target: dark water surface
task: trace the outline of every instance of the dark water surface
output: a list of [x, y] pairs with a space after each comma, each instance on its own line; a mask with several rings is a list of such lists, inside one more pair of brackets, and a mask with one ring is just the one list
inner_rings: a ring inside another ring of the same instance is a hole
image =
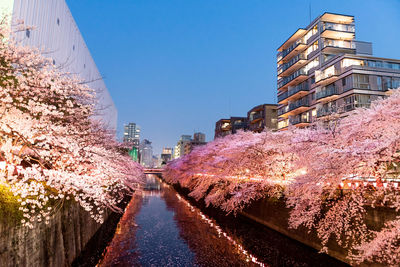
[[141, 195], [135, 195], [127, 207], [111, 243], [107, 248], [105, 255], [99, 265], [104, 266], [259, 266], [320, 266], [340, 266], [345, 265], [325, 255], [319, 254], [314, 250], [256, 223], [250, 221], [240, 217], [226, 216], [215, 210], [209, 209], [200, 209], [182, 197], [170, 186], [161, 182], [156, 176], [148, 175], [146, 189]]

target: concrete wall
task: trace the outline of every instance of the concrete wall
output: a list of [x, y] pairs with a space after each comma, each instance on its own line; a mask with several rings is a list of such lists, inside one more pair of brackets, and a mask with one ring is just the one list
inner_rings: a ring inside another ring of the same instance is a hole
[[99, 71], [67, 5], [65, 0], [0, 0], [0, 14], [5, 12], [11, 14], [11, 25], [15, 25], [16, 21], [23, 20], [27, 26], [35, 26], [35, 29], [28, 32], [18, 32], [17, 39], [24, 45], [36, 47], [43, 51], [46, 57], [53, 58], [56, 65], [60, 67], [65, 71], [80, 75], [82, 79], [86, 81], [90, 87], [96, 90], [97, 95], [99, 102], [97, 109], [98, 117], [102, 119], [110, 128], [115, 130], [117, 125], [117, 111], [115, 106]]
[[0, 222], [0, 266], [70, 266], [73, 261], [82, 251], [85, 246], [101, 225], [97, 223], [91, 218], [89, 213], [85, 211], [76, 203], [68, 203], [52, 217], [48, 226], [44, 223], [36, 224], [34, 228], [30, 229], [26, 227], [11, 225], [4, 217]]
[[[284, 200], [261, 199], [261, 200], [255, 202], [242, 212], [241, 214], [289, 237], [318, 250], [322, 249], [321, 242], [317, 236], [316, 231], [309, 232], [305, 227], [300, 227], [297, 229], [289, 229], [288, 222], [290, 209], [286, 207]], [[383, 208], [376, 207], [378, 208], [367, 210], [366, 223], [368, 228], [372, 230], [378, 230], [383, 227], [384, 222], [395, 218], [397, 213], [392, 209], [381, 207]], [[350, 264], [349, 260], [346, 258], [347, 250], [339, 246], [332, 238], [328, 243], [328, 254], [333, 257], [342, 261]], [[360, 266], [386, 266], [376, 263], [364, 263]]]

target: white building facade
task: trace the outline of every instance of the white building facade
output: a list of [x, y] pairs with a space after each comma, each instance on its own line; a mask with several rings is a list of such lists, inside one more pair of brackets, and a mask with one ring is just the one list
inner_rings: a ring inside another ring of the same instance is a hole
[[15, 24], [18, 20], [23, 20], [25, 25], [35, 27], [35, 29], [23, 32], [19, 32], [16, 37], [19, 42], [23, 45], [31, 46], [39, 48], [48, 57], [52, 58], [54, 64], [66, 72], [79, 75], [90, 87], [96, 91], [98, 102], [96, 109], [96, 118], [100, 118], [106, 125], [109, 129], [116, 130], [117, 124], [117, 110], [103, 80], [69, 9], [65, 0], [0, 0], [0, 9], [1, 13], [10, 15], [11, 26]]

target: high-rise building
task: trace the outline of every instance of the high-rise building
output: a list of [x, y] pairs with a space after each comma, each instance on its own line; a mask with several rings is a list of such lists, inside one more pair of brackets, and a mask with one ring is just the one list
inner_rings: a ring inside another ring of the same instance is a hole
[[140, 138], [140, 126], [136, 125], [136, 123], [129, 123], [124, 125], [124, 132], [123, 141], [126, 142], [132, 143], [135, 146], [139, 146]]
[[153, 167], [153, 153], [151, 143], [149, 140], [145, 139], [140, 143], [140, 154], [139, 152], [140, 158], [140, 164], [146, 167]]
[[257, 106], [253, 108], [247, 113], [248, 127], [249, 130], [255, 132], [261, 132], [265, 129], [276, 130], [277, 128], [277, 111], [278, 105], [274, 104], [263, 104]]
[[191, 140], [191, 135], [181, 135], [181, 137], [179, 141], [178, 140], [176, 147], [175, 145], [174, 154], [174, 159], [179, 158], [184, 155], [185, 155], [185, 146], [186, 148], [187, 144], [190, 144]]
[[103, 80], [80, 32], [68, 7], [65, 0], [0, 0], [0, 13], [4, 12], [10, 19], [10, 28], [13, 25], [18, 25], [17, 21], [23, 20], [25, 25], [34, 26], [34, 30], [16, 31], [19, 29], [14, 29], [16, 39], [22, 45], [35, 47], [41, 50], [46, 57], [52, 58], [53, 64], [63, 71], [79, 75], [91, 88], [95, 90], [98, 102], [96, 109], [96, 118], [101, 119], [111, 130], [116, 130], [117, 122], [117, 111], [111, 97]]
[[355, 25], [353, 16], [329, 13], [324, 13], [313, 21], [305, 28], [300, 28], [279, 47], [277, 57], [278, 83], [278, 129], [283, 130], [292, 125], [299, 127], [307, 126], [318, 120], [330, 121], [332, 112], [345, 116], [347, 112], [359, 107], [369, 107], [372, 101], [386, 96], [388, 89], [400, 87], [400, 60], [372, 57], [372, 43], [355, 41]]

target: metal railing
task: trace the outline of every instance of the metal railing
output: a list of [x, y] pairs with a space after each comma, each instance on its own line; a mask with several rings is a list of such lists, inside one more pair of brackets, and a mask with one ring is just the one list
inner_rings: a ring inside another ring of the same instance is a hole
[[309, 117], [306, 117], [299, 115], [292, 117], [289, 118], [289, 121], [291, 125], [295, 125], [301, 123], [310, 123], [310, 121]]
[[298, 70], [289, 76], [282, 78], [279, 80], [278, 81], [278, 88], [279, 88], [285, 85], [298, 77], [302, 75], [307, 75], [307, 73], [303, 68]]
[[327, 86], [329, 87], [325, 87], [320, 91], [316, 93], [316, 100], [321, 99], [329, 96], [338, 95], [338, 91], [337, 87], [333, 86]]
[[289, 88], [288, 91], [288, 97], [295, 94], [300, 91], [309, 91], [309, 86], [307, 82], [303, 83], [302, 83], [292, 88]]
[[285, 92], [279, 95], [278, 96], [278, 102], [279, 102], [287, 98], [288, 96], [288, 91], [285, 91]]
[[306, 97], [289, 104], [289, 111], [294, 110], [300, 107], [309, 107], [309, 102], [307, 97]]
[[299, 45], [301, 44], [305, 44], [304, 40], [302, 39], [303, 38], [299, 39], [295, 42], [288, 48], [282, 51], [277, 54], [278, 61], [283, 58], [285, 57], [291, 52]]

